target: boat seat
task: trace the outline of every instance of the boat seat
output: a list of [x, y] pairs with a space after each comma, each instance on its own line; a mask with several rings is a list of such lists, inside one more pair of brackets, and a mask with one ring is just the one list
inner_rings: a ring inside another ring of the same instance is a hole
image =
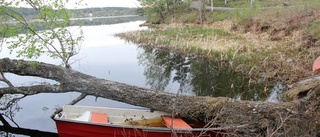
[[90, 122], [99, 123], [107, 124], [108, 122], [108, 115], [105, 113], [103, 113], [91, 112], [91, 115]]
[[174, 118], [167, 116], [162, 116], [162, 118], [166, 126], [166, 127], [176, 129], [192, 129], [192, 127], [185, 122], [185, 121], [180, 118]]
[[88, 122], [90, 117], [91, 113], [90, 111], [85, 111], [82, 115], [76, 118], [74, 118], [74, 120], [81, 121], [83, 121]]

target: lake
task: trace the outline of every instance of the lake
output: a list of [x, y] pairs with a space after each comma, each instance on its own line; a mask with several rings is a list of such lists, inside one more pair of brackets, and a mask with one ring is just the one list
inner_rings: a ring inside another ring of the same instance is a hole
[[[143, 87], [156, 89], [179, 94], [203, 96], [226, 96], [240, 99], [270, 101], [278, 101], [278, 94], [281, 94], [281, 86], [267, 83], [252, 85], [248, 84], [249, 79], [244, 75], [239, 72], [234, 72], [227, 63], [217, 62], [213, 60], [193, 55], [187, 55], [166, 50], [154, 49], [130, 43], [113, 36], [117, 33], [141, 29], [148, 29], [139, 26], [143, 21], [132, 22], [110, 25], [88, 26], [83, 26], [85, 40], [79, 54], [73, 59], [77, 61], [71, 66], [76, 70], [96, 77], [138, 86]], [[73, 92], [56, 94], [44, 93], [24, 97], [21, 95], [13, 95], [10, 97], [22, 98], [16, 102], [15, 108], [22, 108], [17, 110], [13, 110], [14, 114], [12, 118], [14, 122], [6, 118], [11, 126], [30, 129], [52, 132], [56, 132], [55, 122], [49, 117], [54, 113], [56, 108], [61, 107], [79, 96], [81, 93]], [[140, 108], [140, 107], [120, 102], [91, 96], [88, 96], [83, 100], [76, 104], [79, 105], [130, 108]], [[13, 82], [15, 86], [37, 84], [45, 82], [54, 83], [54, 81], [31, 77], [23, 77], [10, 74], [6, 74], [7, 78]], [[0, 54], [0, 58], [8, 57], [15, 58], [15, 55], [10, 55], [4, 44], [4, 46]], [[59, 61], [43, 56], [37, 61], [41, 61], [55, 64], [59, 64]], [[273, 89], [268, 92], [263, 91], [266, 88]], [[4, 135], [9, 134], [1, 131], [0, 135]], [[2, 98], [1, 103], [8, 101]], [[2, 111], [3, 114], [8, 111]], [[18, 135], [14, 134], [14, 136], [24, 136]]]

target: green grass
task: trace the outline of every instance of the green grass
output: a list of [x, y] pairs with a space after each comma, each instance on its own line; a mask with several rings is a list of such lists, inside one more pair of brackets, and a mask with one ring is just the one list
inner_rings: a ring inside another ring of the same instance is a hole
[[229, 12], [223, 11], [215, 11], [217, 12], [212, 12], [212, 15], [213, 21], [221, 21], [225, 19], [229, 16], [229, 14], [228, 16]]
[[[279, 7], [283, 6], [283, 2], [288, 1], [293, 5], [306, 5], [310, 6], [315, 5], [320, 5], [320, 4], [319, 0], [255, 0], [253, 4], [254, 4], [255, 7], [258, 3], [261, 7], [275, 7], [275, 6]], [[250, 7], [250, 0], [229, 0], [229, 1], [226, 6], [223, 0], [218, 0], [220, 1], [214, 0], [213, 2], [213, 6], [220, 7], [226, 7], [241, 8], [245, 8]], [[209, 2], [208, 5], [211, 5]]]
[[223, 37], [227, 36], [231, 36], [232, 34], [221, 29], [216, 29], [201, 27], [186, 27], [184, 28], [169, 28], [162, 30], [155, 30], [156, 35], [157, 34], [166, 36], [170, 38], [175, 38], [178, 36], [181, 38], [187, 38], [199, 36], [201, 37], [212, 36], [219, 36]]
[[320, 40], [320, 24], [313, 24], [309, 25], [305, 30], [305, 33], [308, 35], [312, 36], [317, 39]]
[[[229, 1], [226, 6], [229, 7], [246, 7], [250, 6], [250, 0], [238, 0], [232, 1], [234, 0], [229, 0]], [[213, 3], [213, 6], [220, 7], [224, 7], [225, 5], [224, 0], [220, 0], [220, 1], [215, 0]]]

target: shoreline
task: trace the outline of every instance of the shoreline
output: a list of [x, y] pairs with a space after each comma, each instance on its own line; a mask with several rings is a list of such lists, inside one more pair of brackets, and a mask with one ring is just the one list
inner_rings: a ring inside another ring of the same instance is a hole
[[305, 50], [299, 50], [303, 46], [299, 38], [300, 34], [277, 41], [270, 40], [270, 34], [264, 33], [259, 34], [250, 32], [245, 33], [231, 30], [233, 26], [231, 21], [225, 20], [206, 25], [178, 24], [160, 25], [155, 29], [142, 30], [117, 34], [116, 36], [131, 42], [145, 46], [149, 46], [155, 48], [163, 48], [166, 50], [173, 50], [189, 54], [196, 54], [202, 56], [206, 56], [210, 58], [219, 58], [220, 61], [225, 61], [235, 64], [237, 69], [250, 76], [256, 81], [261, 80], [282, 82], [288, 85], [291, 85], [315, 74], [311, 69], [313, 61], [308, 55]]

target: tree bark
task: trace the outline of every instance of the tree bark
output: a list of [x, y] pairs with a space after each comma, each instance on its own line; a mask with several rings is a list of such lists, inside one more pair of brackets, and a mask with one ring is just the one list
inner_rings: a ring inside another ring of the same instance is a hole
[[[45, 91], [57, 92], [64, 91], [77, 91], [89, 95], [111, 99], [131, 104], [150, 108], [167, 112], [171, 112], [175, 114], [204, 121], [211, 121], [212, 125], [216, 127], [247, 125], [245, 130], [238, 130], [243, 134], [252, 135], [256, 135], [257, 133], [266, 135], [279, 128], [278, 132], [291, 132], [297, 135], [306, 134], [301, 132], [297, 133], [296, 129], [288, 129], [288, 127], [294, 125], [301, 128], [311, 129], [310, 125], [315, 124], [313, 120], [313, 115], [306, 115], [307, 111], [303, 109], [307, 106], [299, 105], [293, 102], [283, 102], [275, 103], [248, 101], [238, 100], [225, 97], [207, 97], [179, 95], [170, 93], [143, 88], [118, 82], [101, 79], [72, 70], [66, 69], [59, 66], [38, 62], [36, 66], [30, 65], [30, 62], [21, 60], [12, 60], [7, 58], [3, 59], [0, 59], [0, 71], [5, 72], [12, 73], [23, 76], [35, 76], [59, 81], [60, 85], [42, 85], [30, 87], [0, 88], [0, 93], [14, 93], [18, 92], [27, 93], [29, 92], [34, 93]], [[278, 124], [282, 122], [286, 124]], [[282, 125], [279, 127], [276, 124]]]

